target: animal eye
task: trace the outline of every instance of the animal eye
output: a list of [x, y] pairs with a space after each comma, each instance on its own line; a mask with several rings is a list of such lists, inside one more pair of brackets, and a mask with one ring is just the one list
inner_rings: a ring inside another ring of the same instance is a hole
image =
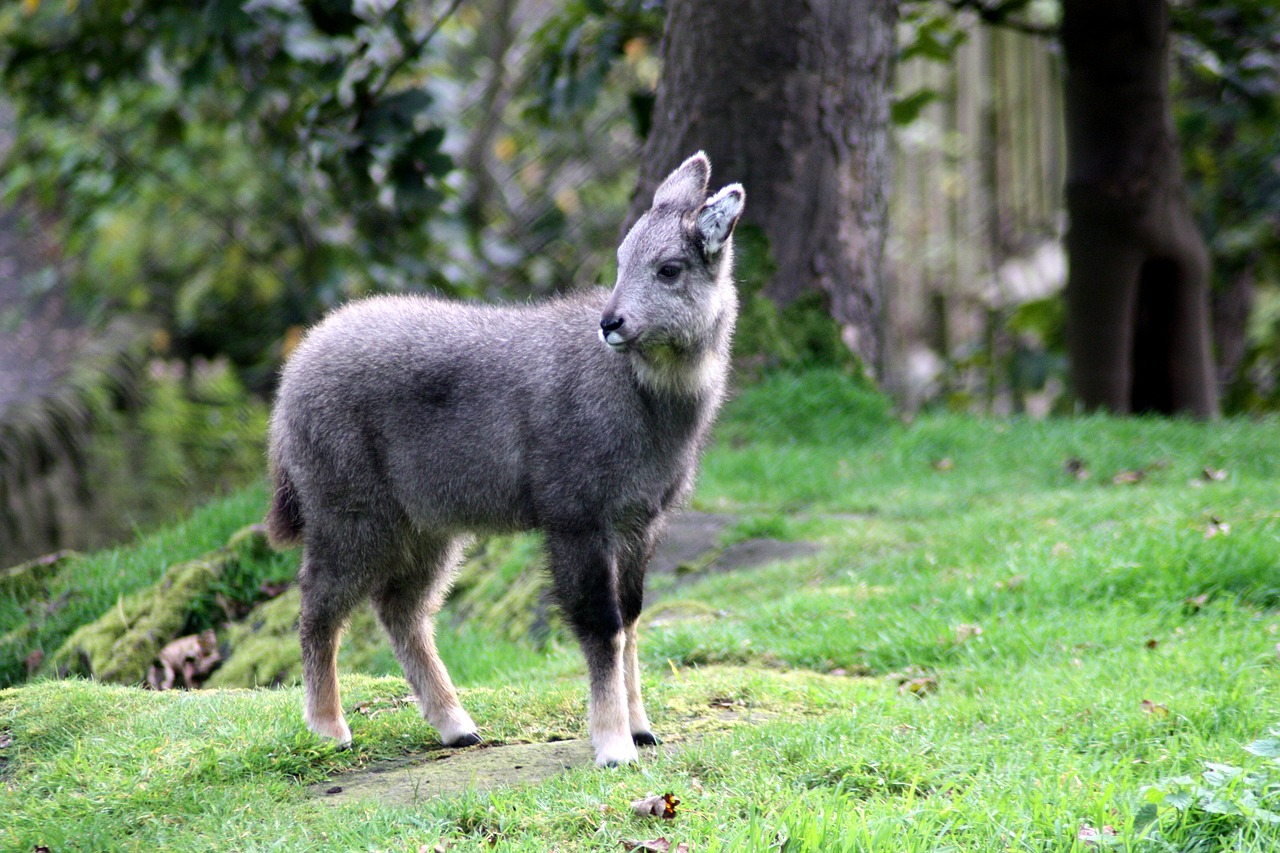
[[680, 275], [682, 269], [678, 264], [668, 263], [660, 267], [657, 273], [658, 277], [667, 281], [671, 281], [675, 279]]

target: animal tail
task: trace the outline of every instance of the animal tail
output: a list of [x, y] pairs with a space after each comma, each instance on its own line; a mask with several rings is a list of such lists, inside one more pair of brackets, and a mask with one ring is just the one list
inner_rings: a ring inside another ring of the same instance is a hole
[[304, 524], [296, 490], [286, 470], [279, 465], [273, 468], [274, 491], [271, 504], [265, 522], [270, 541], [277, 549], [300, 544]]

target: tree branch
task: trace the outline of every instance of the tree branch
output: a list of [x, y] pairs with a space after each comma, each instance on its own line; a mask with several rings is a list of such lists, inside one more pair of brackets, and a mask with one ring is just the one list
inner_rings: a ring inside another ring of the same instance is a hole
[[379, 83], [370, 93], [370, 101], [376, 101], [386, 88], [394, 76], [418, 56], [443, 25], [457, 10], [464, 0], [452, 0], [449, 6], [437, 19], [420, 39], [398, 60], [390, 68]]
[[1032, 23], [1013, 16], [1028, 5], [1030, 0], [999, 0], [995, 3], [984, 0], [945, 0], [957, 12], [966, 10], [974, 12], [985, 25], [1002, 27], [1033, 36], [1044, 38], [1056, 37], [1059, 33], [1059, 27]]

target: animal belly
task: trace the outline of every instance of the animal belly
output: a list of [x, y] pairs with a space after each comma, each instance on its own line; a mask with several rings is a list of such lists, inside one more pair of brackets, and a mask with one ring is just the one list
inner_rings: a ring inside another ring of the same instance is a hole
[[476, 532], [508, 531], [529, 528], [533, 522], [531, 504], [523, 487], [519, 455], [492, 446], [485, 448], [441, 448], [439, 452], [417, 454], [396, 472], [399, 498], [409, 518], [420, 529], [457, 530], [461, 528]]

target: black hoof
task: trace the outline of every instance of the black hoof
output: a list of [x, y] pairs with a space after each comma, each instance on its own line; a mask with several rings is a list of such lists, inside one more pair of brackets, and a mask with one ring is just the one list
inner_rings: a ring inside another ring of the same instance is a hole
[[478, 733], [470, 733], [463, 735], [451, 742], [445, 744], [445, 746], [453, 748], [460, 748], [473, 746], [481, 744], [482, 740]]
[[632, 734], [633, 742], [638, 746], [656, 746], [661, 744], [661, 740], [657, 736], [650, 732], [641, 732]]

